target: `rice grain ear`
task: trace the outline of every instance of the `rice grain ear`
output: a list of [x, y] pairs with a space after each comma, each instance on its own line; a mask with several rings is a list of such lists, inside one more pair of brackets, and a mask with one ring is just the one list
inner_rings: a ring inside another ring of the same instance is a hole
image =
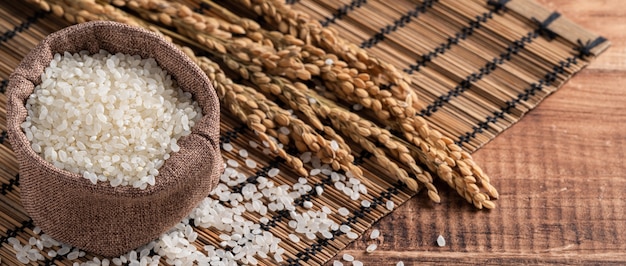
[[[180, 222], [216, 185], [223, 168], [219, 145], [220, 107], [215, 91], [205, 73], [181, 51], [163, 38], [149, 31], [120, 23], [105, 21], [96, 21], [71, 26], [48, 36], [26, 56], [11, 76], [7, 91], [8, 102], [7, 119], [9, 137], [20, 165], [20, 185], [24, 207], [37, 226], [54, 238], [87, 251], [106, 256], [116, 256], [147, 243]], [[25, 101], [41, 81], [40, 75], [56, 53], [70, 52], [74, 53], [85, 49], [94, 54], [101, 49], [114, 53], [134, 54], [146, 58], [151, 57], [177, 81], [182, 90], [190, 92], [203, 111], [202, 120], [193, 127], [192, 134], [179, 139], [180, 152], [173, 154], [159, 170], [158, 183], [144, 190], [129, 187], [114, 187], [103, 183], [93, 184], [81, 176], [57, 168], [39, 156], [32, 148], [21, 127], [27, 115]]]

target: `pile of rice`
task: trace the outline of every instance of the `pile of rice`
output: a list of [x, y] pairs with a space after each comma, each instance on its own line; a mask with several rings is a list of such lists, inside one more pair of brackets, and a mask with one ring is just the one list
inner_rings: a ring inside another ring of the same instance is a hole
[[144, 59], [136, 55], [114, 54], [103, 50], [91, 56], [87, 52], [56, 54], [42, 75], [42, 81], [27, 101], [28, 116], [21, 125], [34, 151], [47, 161], [59, 168], [81, 175], [95, 184], [99, 181], [109, 182], [112, 187], [131, 185], [136, 188], [145, 189], [149, 185], [154, 185], [158, 170], [170, 156], [170, 152], [179, 152], [177, 141], [182, 136], [189, 135], [193, 126], [202, 116], [201, 110], [190, 94], [181, 90], [176, 83], [152, 58]]

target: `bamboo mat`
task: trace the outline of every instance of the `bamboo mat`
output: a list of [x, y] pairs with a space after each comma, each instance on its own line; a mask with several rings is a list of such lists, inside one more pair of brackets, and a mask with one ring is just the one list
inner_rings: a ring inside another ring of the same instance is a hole
[[[411, 75], [413, 86], [422, 106], [421, 114], [436, 128], [471, 152], [476, 150], [514, 123], [609, 46], [608, 41], [582, 29], [557, 13], [548, 11], [529, 0], [495, 1], [474, 0], [462, 1], [413, 0], [381, 1], [355, 0], [351, 1], [287, 0], [294, 9], [304, 11], [327, 27], [335, 29], [347, 40], [359, 44], [373, 54]], [[399, 184], [391, 184], [381, 177], [387, 174], [369, 159], [369, 154], [354, 147], [355, 163], [361, 166], [367, 179], [376, 181], [366, 183], [367, 191], [356, 203], [335, 187], [330, 176], [320, 174], [307, 180], [311, 187], [324, 187], [324, 193], [319, 197], [314, 189], [295, 201], [300, 212], [304, 202], [310, 201], [317, 212], [325, 205], [334, 212], [329, 216], [338, 223], [349, 225], [360, 235], [391, 210], [386, 207], [391, 202], [397, 207], [415, 194]], [[0, 4], [0, 91], [4, 93], [8, 77], [24, 55], [48, 34], [69, 25], [66, 21], [19, 2]], [[0, 230], [0, 258], [3, 264], [16, 264], [15, 251], [7, 240], [14, 236], [25, 245], [33, 234], [34, 225], [20, 204], [18, 165], [6, 137], [6, 96], [0, 95], [2, 106], [0, 113]], [[222, 110], [222, 139], [224, 160], [236, 160], [240, 166], [238, 170], [248, 178], [229, 187], [236, 193], [248, 183], [253, 184], [274, 168], [280, 169], [280, 174], [272, 180], [277, 184], [293, 186], [299, 177], [277, 159], [264, 155], [262, 145], [252, 149], [249, 142], [259, 142], [252, 131], [243, 126], [226, 110]], [[283, 257], [288, 265], [320, 265], [328, 261], [352, 240], [337, 230], [333, 239], [302, 240], [296, 244], [286, 236], [293, 230], [288, 225], [288, 215], [283, 212], [268, 212], [264, 220], [260, 215], [251, 213], [246, 217], [282, 239], [280, 246], [287, 250]], [[195, 228], [200, 234], [197, 246], [208, 244], [219, 246], [218, 229]], [[71, 261], [63, 256], [51, 257], [44, 253], [44, 264], [66, 265], [92, 259], [91, 255]], [[257, 163], [256, 167], [247, 168], [238, 151], [246, 148]], [[337, 214], [339, 207], [347, 207], [351, 212], [347, 217]], [[258, 258], [261, 264], [276, 265], [272, 258]], [[359, 204], [365, 199], [372, 204], [368, 208]], [[199, 5], [195, 11], [201, 11], [207, 6]]]

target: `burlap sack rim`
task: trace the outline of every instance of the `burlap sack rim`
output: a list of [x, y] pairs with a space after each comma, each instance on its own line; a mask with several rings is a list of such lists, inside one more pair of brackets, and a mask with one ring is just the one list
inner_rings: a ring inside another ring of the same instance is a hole
[[[98, 181], [96, 185], [78, 174], [57, 168], [52, 164], [45, 160], [31, 148], [30, 144], [21, 126], [27, 115], [24, 101], [14, 115], [8, 115], [7, 120], [9, 137], [9, 141], [13, 146], [22, 145], [26, 147], [25, 151], [27, 156], [37, 158], [40, 165], [45, 168], [68, 176], [67, 181], [81, 186], [90, 190], [96, 190], [101, 193], [123, 197], [134, 198], [143, 197], [162, 192], [176, 186], [177, 183], [185, 182], [185, 179], [163, 178], [160, 174], [155, 177], [155, 185], [149, 186], [144, 190], [134, 188], [130, 185], [124, 186], [111, 187], [108, 181]], [[186, 68], [195, 74], [208, 89], [214, 91], [213, 87], [205, 73], [182, 52], [174, 45], [155, 33], [139, 28], [120, 23], [109, 21], [93, 21], [67, 27], [49, 35], [32, 50], [39, 50], [49, 46], [49, 40], [53, 39], [58, 35], [63, 35], [78, 28], [93, 28], [97, 30], [103, 30], [110, 26], [124, 27], [131, 31], [136, 31], [155, 41], [154, 45], [160, 45], [176, 53], [187, 64]], [[216, 141], [219, 136], [219, 102], [214, 94], [210, 94], [209, 102], [213, 103], [201, 107], [203, 111], [203, 117], [192, 129], [192, 133], [206, 139], [214, 147], [208, 147], [219, 153], [219, 145]], [[31, 95], [34, 90], [35, 86], [41, 83], [41, 77], [38, 76], [37, 80], [31, 80], [13, 71], [7, 89], [8, 100], [20, 101], [20, 97], [12, 90], [18, 85], [13, 82], [20, 80], [32, 83]], [[217, 129], [213, 132], [204, 132], [199, 130], [199, 125], [213, 122], [217, 113]], [[171, 153], [170, 159], [166, 160], [163, 167], [175, 156], [180, 153]], [[176, 80], [175, 73], [167, 72]], [[181, 146], [181, 148], [200, 148], [198, 147], [187, 147]], [[23, 67], [21, 62], [16, 69]], [[190, 90], [181, 86], [184, 91]], [[182, 142], [184, 136], [178, 141]], [[221, 169], [220, 166], [213, 169]], [[105, 43], [106, 40], [99, 40]]]

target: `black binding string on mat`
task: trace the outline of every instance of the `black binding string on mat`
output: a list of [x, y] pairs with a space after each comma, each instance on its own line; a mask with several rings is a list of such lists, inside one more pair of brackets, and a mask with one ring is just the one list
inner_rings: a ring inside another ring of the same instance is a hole
[[32, 219], [30, 219], [26, 221], [23, 221], [20, 225], [13, 229], [8, 229], [5, 234], [7, 235], [5, 236], [0, 237], [0, 243], [4, 244], [7, 243], [9, 238], [15, 237], [20, 233], [25, 232], [25, 229], [33, 227], [33, 223]]
[[449, 102], [452, 98], [457, 97], [466, 91], [471, 88], [472, 84], [493, 72], [495, 70], [501, 65], [512, 59], [513, 55], [517, 55], [528, 44], [532, 43], [534, 39], [541, 35], [544, 36], [550, 40], [557, 36], [555, 33], [546, 28], [560, 16], [558, 12], [553, 12], [545, 21], [541, 22], [533, 18], [537, 23], [539, 27], [535, 30], [528, 33], [518, 40], [513, 41], [507, 48], [505, 52], [501, 53], [498, 58], [493, 58], [492, 61], [488, 62], [476, 72], [469, 75], [463, 80], [453, 89], [446, 94], [440, 96], [432, 103], [420, 111], [420, 116], [430, 116], [445, 104]]
[[66, 259], [67, 258], [62, 255], [58, 255], [58, 254], [54, 257], [50, 258], [46, 258], [43, 262], [45, 266], [52, 266], [56, 265], [55, 262], [55, 261], [59, 260], [58, 261]]
[[286, 0], [285, 2], [286, 4], [290, 4], [292, 5], [297, 3], [301, 0]]
[[8, 134], [6, 130], [2, 130], [2, 132], [0, 134], [0, 144], [3, 144], [6, 139], [8, 139]]
[[4, 79], [0, 81], [0, 93], [4, 94], [6, 91], [7, 85], [8, 87], [9, 80], [5, 79]]
[[349, 12], [357, 8], [359, 8], [363, 5], [367, 4], [367, 0], [354, 0], [349, 3], [337, 9], [335, 13], [333, 13], [331, 17], [327, 17], [323, 20], [319, 21], [323, 27], [326, 27], [332, 23], [333, 23], [338, 19], [340, 19], [347, 15]]
[[[439, 55], [444, 54], [447, 50], [451, 49], [453, 45], [457, 45], [462, 40], [466, 39], [473, 34], [475, 30], [480, 28], [482, 23], [486, 23], [489, 19], [493, 18], [493, 15], [500, 11], [507, 11], [504, 7], [509, 0], [501, 0], [499, 1], [488, 1], [488, 5], [495, 7], [487, 12], [485, 12], [481, 15], [477, 15], [475, 20], [471, 21], [468, 26], [463, 28], [453, 36], [448, 37], [447, 41], [441, 44], [433, 50], [421, 56], [415, 63], [410, 65], [406, 68], [403, 71], [409, 74], [419, 70]], [[375, 41], [371, 40], [374, 39], [381, 38], [374, 36], [361, 45], [362, 48], [369, 48], [379, 42], [381, 40]], [[380, 85], [381, 90], [389, 89], [396, 84], [389, 84], [387, 85]], [[438, 1], [434, 0], [430, 3], [429, 7], [431, 7], [433, 3]], [[422, 13], [426, 11], [426, 9], [422, 9]], [[381, 32], [386, 29], [384, 27]], [[384, 33], [382, 37], [384, 40]]]
[[525, 48], [526, 44], [531, 43], [536, 36], [531, 32], [519, 39], [515, 41], [508, 46], [506, 52], [501, 53], [500, 57], [494, 58], [488, 62], [476, 72], [469, 75], [457, 85], [454, 89], [450, 90], [447, 94], [439, 96], [436, 100], [424, 109], [420, 111], [420, 116], [430, 116], [446, 103], [448, 103], [452, 98], [457, 97], [466, 91], [471, 88], [472, 84], [482, 79], [483, 77], [488, 75], [498, 68], [498, 66], [503, 64], [508, 61], [521, 50]]
[[544, 86], [550, 86], [556, 79], [558, 74], [563, 73], [565, 69], [570, 67], [573, 64], [578, 64], [578, 57], [572, 56], [561, 62], [557, 65], [553, 66], [552, 71], [549, 72], [541, 79], [536, 83], [531, 84], [530, 87], [525, 89], [524, 92], [519, 93], [517, 97], [511, 100], [506, 102], [506, 106], [502, 107], [499, 111], [494, 112], [492, 116], [487, 116], [485, 120], [474, 126], [472, 131], [458, 137], [460, 139], [454, 143], [460, 146], [464, 143], [468, 143], [480, 133], [490, 128], [489, 123], [496, 123], [500, 119], [504, 118], [505, 115], [510, 113], [516, 106], [519, 102], [527, 100], [537, 92], [542, 90]]
[[276, 210], [276, 214], [272, 216], [271, 220], [270, 220], [266, 223], [260, 223], [260, 227], [262, 230], [267, 231], [271, 230], [271, 228], [276, 227], [278, 223], [279, 223], [284, 219], [288, 219], [290, 216], [290, 211], [289, 211], [285, 209], [277, 211]]
[[548, 18], [542, 22], [537, 19], [533, 17], [532, 20], [533, 21], [537, 24], [538, 28], [536, 31], [539, 34], [545, 37], [549, 40], [554, 40], [552, 39], [556, 38], [557, 34], [551, 30], [548, 29], [548, 26], [553, 22], [560, 17], [560, 13], [556, 12], [552, 12]]
[[19, 181], [20, 177], [18, 172], [13, 178], [9, 180], [9, 183], [4, 184], [4, 182], [0, 188], [0, 193], [1, 195], [5, 195], [9, 193], [8, 192], [12, 191], [17, 187], [19, 186]]
[[[381, 192], [379, 196], [372, 199], [370, 207], [361, 206], [358, 210], [354, 210], [352, 215], [345, 221], [340, 224], [345, 225], [356, 224], [360, 218], [365, 217], [365, 214], [372, 212], [378, 205], [383, 206], [385, 202], [384, 199], [390, 200], [393, 195], [398, 195], [400, 190], [405, 187], [404, 183], [396, 183], [391, 187], [390, 187], [385, 191]], [[301, 266], [300, 261], [306, 262], [318, 253], [322, 251], [324, 247], [328, 246], [330, 241], [334, 240], [334, 238], [346, 234], [339, 230], [332, 230], [333, 237], [329, 239], [323, 238], [317, 238], [316, 243], [314, 243], [303, 251], [298, 252], [295, 256], [297, 258], [289, 258], [286, 260], [288, 266]]]
[[233, 130], [232, 131], [228, 131], [221, 135], [219, 140], [220, 142], [220, 144], [228, 143], [231, 141], [231, 137], [232, 139], [236, 139], [237, 138], [239, 134], [241, 134], [248, 128], [246, 124], [233, 128]]
[[591, 52], [592, 49], [606, 41], [607, 41], [607, 39], [601, 36], [600, 36], [593, 40], [594, 41], [588, 40], [584, 43], [579, 39], [577, 41], [578, 47], [575, 47], [574, 50], [579, 52], [578, 56], [581, 60], [593, 54]]
[[471, 21], [468, 26], [461, 29], [460, 32], [456, 33], [455, 36], [448, 37], [447, 42], [443, 43], [432, 51], [428, 53], [423, 55], [417, 60], [415, 64], [411, 64], [408, 68], [404, 69], [404, 72], [411, 74], [415, 71], [419, 71], [420, 68], [424, 66], [433, 59], [437, 57], [439, 54], [443, 54], [453, 46], [458, 44], [462, 40], [466, 39], [473, 34], [475, 30], [480, 28], [482, 23], [486, 23], [489, 19], [493, 18], [494, 10], [489, 10], [491, 11], [486, 12], [481, 15], [477, 15], [475, 20]]
[[511, 0], [490, 0], [486, 2], [488, 5], [493, 7], [493, 9], [492, 10], [497, 13], [497, 12], [502, 11], [506, 11], [506, 4]]
[[[468, 36], [472, 35], [475, 30], [481, 27], [481, 24], [486, 22], [493, 17], [493, 15], [501, 10], [506, 11], [504, 7], [509, 0], [501, 0], [499, 1], [489, 1], [488, 5], [494, 6], [494, 8], [476, 17], [476, 20], [470, 22], [469, 26], [462, 28], [460, 32], [448, 38], [446, 43], [443, 43], [433, 50], [423, 55], [417, 60], [415, 64], [412, 64], [407, 68], [403, 71], [411, 75], [414, 71], [419, 71], [420, 68], [424, 66], [434, 58], [441, 54], [443, 54], [453, 46], [458, 44], [460, 40], [465, 40]], [[395, 21], [394, 24], [381, 29], [380, 32], [375, 35], [361, 44], [361, 48], [370, 48], [386, 38], [385, 35], [390, 33], [410, 22], [412, 18], [416, 18], [419, 14], [419, 12], [423, 13], [427, 11], [427, 7], [432, 7], [433, 3], [438, 2], [438, 0], [428, 0], [414, 10], [410, 11], [400, 19]], [[387, 84], [379, 86], [381, 90], [389, 89], [396, 84]]]
[[411, 22], [413, 18], [416, 18], [420, 15], [418, 14], [427, 12], [428, 8], [432, 7], [434, 3], [438, 2], [438, 0], [426, 0], [421, 4], [416, 6], [414, 10], [409, 10], [408, 12], [398, 19], [392, 24], [380, 29], [378, 33], [366, 40], [361, 43], [360, 48], [370, 48], [377, 44], [385, 39], [387, 35], [405, 26]]
[[15, 26], [12, 30], [7, 31], [1, 35], [0, 36], [0, 43], [9, 41], [11, 39], [19, 33], [27, 29], [34, 23], [39, 19], [44, 17], [48, 12], [42, 11], [38, 11], [32, 16], [27, 18], [24, 22], [19, 25]]
[[1, 195], [5, 195], [9, 192], [14, 190], [15, 188], [19, 186], [19, 181], [20, 177], [18, 172], [13, 178], [8, 181], [10, 182], [6, 184], [2, 184], [2, 186], [0, 186], [0, 193]]
[[544, 86], [549, 85], [556, 80], [558, 74], [564, 73], [564, 69], [570, 67], [571, 64], [578, 65], [578, 59], [584, 60], [588, 56], [592, 55], [591, 50], [597, 46], [608, 40], [601, 35], [592, 41], [588, 39], [584, 44], [580, 39], [577, 40], [578, 46], [573, 48], [578, 54], [567, 59], [552, 67], [552, 71], [548, 72], [545, 76], [536, 83], [532, 84], [515, 98], [506, 102], [506, 106], [502, 107], [499, 112], [494, 112], [492, 116], [487, 116], [485, 120], [474, 126], [471, 132], [467, 132], [463, 135], [459, 136], [459, 140], [455, 144], [461, 145], [464, 143], [468, 143], [480, 133], [489, 128], [489, 123], [496, 123], [500, 119], [504, 118], [504, 114], [509, 114], [516, 106], [519, 102], [527, 100], [538, 91], [542, 90]]
[[363, 164], [365, 159], [369, 159], [373, 154], [365, 150], [364, 150], [360, 152], [359, 156], [358, 156], [354, 159], [353, 164], [356, 166]]

